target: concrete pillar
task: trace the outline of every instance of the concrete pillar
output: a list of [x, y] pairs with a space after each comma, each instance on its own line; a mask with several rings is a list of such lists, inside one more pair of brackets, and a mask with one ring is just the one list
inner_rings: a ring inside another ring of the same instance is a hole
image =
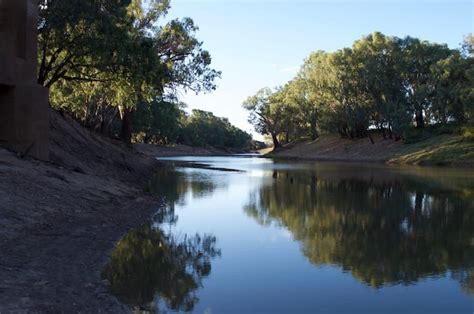
[[49, 160], [48, 134], [49, 130], [49, 102], [47, 89], [37, 84], [37, 31], [38, 7], [37, 0], [0, 0], [0, 143], [9, 147], [23, 154], [27, 154], [42, 160]]

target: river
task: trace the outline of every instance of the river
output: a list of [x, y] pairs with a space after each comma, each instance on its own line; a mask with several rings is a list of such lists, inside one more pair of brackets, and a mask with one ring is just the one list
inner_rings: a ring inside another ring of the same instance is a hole
[[474, 309], [474, 171], [466, 170], [323, 162], [282, 162], [247, 156], [232, 157], [181, 157], [162, 159], [168, 165], [157, 172], [147, 187], [150, 192], [163, 198], [153, 223], [141, 230], [133, 230], [119, 242], [104, 273], [117, 297], [135, 310], [164, 312], [231, 313], [472, 313]]

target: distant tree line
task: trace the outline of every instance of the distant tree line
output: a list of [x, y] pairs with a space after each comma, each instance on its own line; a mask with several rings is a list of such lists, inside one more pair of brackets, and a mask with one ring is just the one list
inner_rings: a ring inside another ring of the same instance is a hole
[[210, 112], [199, 110], [192, 110], [191, 114], [188, 114], [182, 109], [184, 105], [176, 102], [164, 100], [156, 100], [150, 103], [139, 103], [136, 112], [133, 123], [135, 127], [134, 139], [138, 142], [142, 142], [158, 144], [184, 144], [194, 146], [208, 146], [234, 148], [238, 149], [247, 148], [252, 148], [252, 136], [231, 124], [226, 118], [217, 117]]
[[332, 53], [318, 51], [311, 54], [305, 61], [295, 78], [283, 86], [274, 89], [264, 88], [246, 100], [242, 106], [250, 112], [249, 119], [259, 133], [271, 136], [275, 147], [279, 147], [282, 143], [302, 138], [316, 139], [321, 132], [338, 132], [344, 137], [355, 138], [368, 137], [373, 142], [369, 129], [378, 129], [384, 138], [396, 140], [403, 139], [407, 131], [414, 127], [421, 129], [428, 125], [439, 124], [443, 125], [472, 123], [474, 118], [474, 65], [473, 36], [468, 34], [460, 50], [449, 49], [446, 44], [438, 44], [410, 37], [403, 38], [391, 37], [376, 32], [354, 42], [352, 48], [345, 48]]
[[[99, 132], [119, 136], [127, 143], [143, 134], [148, 139], [160, 142], [172, 142], [178, 139], [177, 128], [181, 130], [186, 141], [198, 144], [220, 142], [214, 139], [203, 140], [184, 133], [195, 124], [182, 122], [183, 112], [172, 103], [164, 100], [177, 94], [177, 90], [195, 92], [206, 92], [215, 89], [215, 81], [221, 73], [211, 68], [211, 56], [203, 47], [203, 43], [194, 36], [198, 28], [190, 18], [175, 19], [162, 23], [170, 7], [169, 0], [85, 0], [77, 1], [55, 0], [40, 0], [39, 5], [40, 18], [38, 24], [39, 58], [38, 82], [50, 89], [50, 100], [52, 107], [69, 114], [85, 126]], [[226, 125], [226, 131], [239, 133]]]

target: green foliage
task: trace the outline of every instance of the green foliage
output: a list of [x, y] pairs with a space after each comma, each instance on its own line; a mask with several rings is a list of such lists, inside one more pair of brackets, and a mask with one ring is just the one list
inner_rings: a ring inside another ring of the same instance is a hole
[[310, 136], [314, 141], [321, 132], [339, 132], [342, 136], [352, 138], [371, 137], [368, 130], [377, 129], [386, 137], [397, 140], [409, 136], [408, 142], [431, 134], [424, 132], [412, 132], [413, 125], [420, 129], [430, 125], [445, 124], [463, 124], [472, 121], [474, 114], [474, 61], [472, 53], [472, 36], [467, 36], [461, 50], [450, 50], [446, 45], [433, 43], [410, 37], [403, 38], [391, 37], [376, 32], [355, 42], [351, 48], [345, 48], [332, 53], [319, 51], [311, 54], [304, 63], [296, 77], [284, 86], [273, 91], [267, 88], [248, 98], [243, 105], [249, 112], [249, 122], [253, 124], [257, 132], [272, 136], [275, 148], [279, 146], [281, 138], [286, 142]]
[[265, 88], [260, 90], [254, 95], [248, 98], [243, 104], [244, 108], [250, 112], [249, 118], [249, 122], [254, 125], [256, 131], [262, 134], [270, 134], [272, 138], [274, 147], [279, 147], [280, 143], [278, 136], [285, 130], [285, 122], [291, 122], [284, 118], [289, 116], [287, 109], [291, 106], [286, 106], [282, 95], [282, 91], [276, 92], [274, 93], [270, 88]]
[[422, 129], [415, 128], [411, 128], [405, 131], [405, 143], [408, 144], [420, 142], [424, 141], [435, 136], [443, 135], [447, 134], [452, 135], [459, 135], [463, 134], [463, 129], [469, 130], [466, 128], [462, 128], [458, 125], [452, 123], [450, 124], [442, 124], [441, 123], [434, 125], [430, 125]]
[[191, 115], [185, 118], [184, 125], [179, 140], [180, 144], [185, 144], [193, 146], [210, 146], [236, 148], [247, 148], [251, 147], [252, 136], [234, 126], [225, 118], [220, 118], [215, 116], [210, 112], [199, 110], [193, 110]]
[[201, 147], [210, 146], [227, 148], [244, 149], [252, 148], [252, 136], [245, 132], [234, 126], [225, 118], [216, 117], [210, 112], [199, 110], [193, 110], [191, 115], [187, 115], [183, 109], [185, 105], [169, 100], [157, 99], [149, 103], [143, 102], [139, 103], [136, 111], [134, 115], [134, 122], [133, 137], [136, 142], [141, 142], [157, 144], [182, 144]]
[[171, 144], [176, 143], [182, 129], [182, 121], [184, 117], [184, 113], [182, 109], [184, 105], [169, 101], [156, 99], [149, 103], [143, 102], [138, 103], [137, 109], [134, 115], [134, 138], [136, 142], [141, 142], [159, 144]]
[[[169, 0], [144, 1], [140, 0], [85, 0], [81, 1], [43, 0], [39, 2], [40, 18], [38, 26], [39, 38], [39, 83], [51, 89], [51, 103], [53, 107], [66, 111], [86, 126], [103, 131], [108, 130], [97, 126], [101, 124], [112, 125], [118, 117], [122, 122], [121, 135], [126, 142], [130, 142], [132, 133], [132, 122], [138, 122], [132, 117], [138, 106], [153, 103], [153, 114], [156, 119], [158, 105], [155, 100], [163, 97], [166, 91], [172, 92], [179, 88], [196, 92], [205, 92], [215, 88], [214, 82], [221, 74], [210, 67], [211, 61], [210, 54], [202, 48], [202, 43], [194, 36], [198, 28], [190, 18], [175, 19], [162, 24], [161, 20], [165, 17], [169, 9]], [[168, 114], [168, 106], [163, 102], [158, 102], [166, 107], [158, 110]], [[137, 115], [145, 117], [150, 115], [140, 113]], [[161, 135], [161, 140], [169, 135]]]
[[442, 135], [434, 136], [431, 134], [424, 133], [425, 139], [426, 140], [413, 142], [408, 145], [408, 152], [396, 158], [394, 161], [398, 163], [418, 164], [437, 165], [447, 165], [454, 163], [462, 165], [465, 162], [470, 163], [474, 158], [474, 151], [472, 142], [472, 138], [461, 136], [463, 135]]
[[461, 128], [462, 135], [464, 140], [469, 141], [474, 141], [474, 126], [466, 126]]
[[39, 50], [39, 69], [38, 82], [46, 87], [50, 87], [60, 80], [91, 80], [100, 79], [102, 73], [111, 72], [119, 61], [119, 53], [121, 49], [121, 44], [127, 44], [127, 28], [131, 26], [127, 14], [128, 1], [115, 1], [105, 0], [93, 1], [89, 0], [81, 1], [43, 0], [38, 2], [39, 8], [38, 38]]

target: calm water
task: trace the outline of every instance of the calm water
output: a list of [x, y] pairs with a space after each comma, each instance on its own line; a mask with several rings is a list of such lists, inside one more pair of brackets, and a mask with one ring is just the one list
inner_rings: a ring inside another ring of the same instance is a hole
[[161, 312], [190, 311], [197, 313], [432, 313], [474, 313], [474, 173], [470, 171], [390, 167], [379, 165], [353, 165], [337, 163], [286, 163], [257, 158], [232, 157], [173, 158], [180, 161], [194, 161], [215, 167], [242, 170], [235, 172], [169, 166], [160, 170], [148, 186], [149, 191], [165, 198], [164, 203], [158, 211], [153, 225], [131, 232], [120, 241], [104, 274], [110, 281], [112, 290], [120, 300], [135, 309]]

